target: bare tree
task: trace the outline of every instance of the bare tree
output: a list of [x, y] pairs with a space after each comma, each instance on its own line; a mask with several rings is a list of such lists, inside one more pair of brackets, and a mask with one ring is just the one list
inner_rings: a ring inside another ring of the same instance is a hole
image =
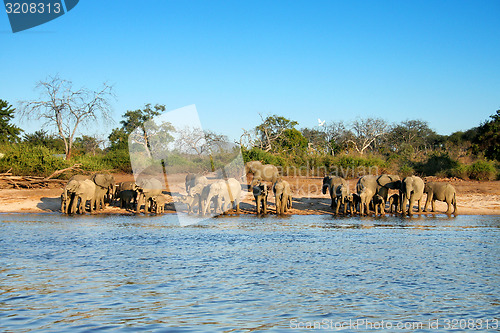
[[359, 119], [355, 120], [352, 124], [350, 133], [346, 143], [350, 144], [358, 153], [362, 155], [378, 138], [386, 134], [386, 131], [388, 126], [386, 122], [382, 119], [378, 118], [369, 118], [365, 119]]
[[55, 127], [58, 135], [64, 142], [65, 147], [66, 159], [70, 159], [71, 157], [73, 143], [77, 130], [80, 125], [87, 125], [92, 121], [96, 121], [100, 118], [105, 121], [111, 120], [110, 115], [110, 106], [108, 100], [109, 97], [113, 96], [112, 87], [105, 83], [98, 91], [92, 91], [86, 88], [74, 89], [71, 81], [61, 79], [58, 75], [39, 82], [36, 86], [36, 89], [41, 91], [41, 100], [33, 101], [21, 101], [21, 117], [29, 120], [34, 119], [42, 119], [46, 120], [46, 125]]

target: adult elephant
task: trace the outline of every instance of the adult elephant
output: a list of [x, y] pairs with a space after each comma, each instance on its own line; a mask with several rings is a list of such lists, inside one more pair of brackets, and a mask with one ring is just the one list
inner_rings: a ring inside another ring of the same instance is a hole
[[346, 198], [349, 194], [349, 189], [347, 181], [344, 178], [336, 176], [325, 176], [323, 180], [322, 193], [325, 194], [329, 191], [331, 199], [331, 208], [335, 209], [336, 206], [336, 214], [338, 214], [340, 204], [344, 204], [344, 214], [345, 212], [345, 206]]
[[274, 183], [278, 180], [279, 174], [278, 168], [274, 165], [268, 164], [263, 165], [260, 161], [250, 161], [245, 164], [245, 175], [249, 173], [253, 173], [253, 178], [251, 184], [250, 182], [249, 191], [251, 191], [254, 185], [257, 183], [256, 180], [258, 178], [263, 181], [268, 181]]
[[92, 214], [93, 208], [92, 202], [94, 201], [95, 190], [96, 186], [94, 182], [88, 179], [83, 181], [73, 180], [69, 181], [65, 188], [65, 192], [67, 193], [67, 198], [66, 205], [64, 213], [68, 214], [72, 214], [77, 213], [83, 214], [85, 211], [86, 202], [90, 200], [90, 211]]
[[96, 186], [95, 190], [95, 194], [94, 198], [95, 208], [97, 211], [105, 208], [105, 204], [106, 198], [110, 198], [114, 197], [115, 185], [115, 180], [112, 174], [108, 174], [97, 173], [92, 175], [90, 179], [94, 182]]
[[199, 184], [206, 185], [208, 184], [208, 179], [204, 176], [197, 174], [188, 173], [186, 176], [185, 181], [185, 188], [187, 193], [189, 193], [191, 188], [192, 188]]
[[273, 192], [275, 196], [276, 214], [284, 214], [288, 209], [292, 207], [292, 195], [291, 188], [288, 182], [280, 179], [273, 185]]
[[392, 189], [401, 190], [401, 180], [399, 176], [395, 175], [384, 174], [379, 176], [377, 175], [368, 175], [361, 177], [358, 181], [356, 185], [356, 191], [360, 196], [365, 188], [369, 189], [364, 192], [361, 202], [361, 207], [369, 207], [369, 204], [375, 194], [379, 194], [384, 200], [384, 205], [387, 200], [388, 194], [388, 189]]
[[218, 197], [218, 203], [215, 209], [215, 213], [217, 213], [217, 206], [221, 206], [222, 213], [226, 213], [230, 209], [231, 203], [236, 210], [236, 213], [239, 214], [239, 206], [241, 199], [241, 185], [235, 178], [230, 178], [226, 180], [220, 180], [216, 182], [206, 186], [202, 192], [201, 199], [201, 209], [202, 215], [206, 214], [209, 208], [211, 200], [216, 196]]
[[456, 191], [454, 187], [450, 184], [437, 182], [430, 182], [425, 184], [424, 188], [424, 192], [427, 196], [425, 204], [423, 211], [426, 212], [429, 202], [431, 202], [431, 211], [434, 212], [434, 204], [435, 200], [443, 201], [447, 203], [447, 209], [446, 214], [452, 215], [451, 208], [453, 204], [453, 214], [457, 214], [456, 199]]
[[418, 206], [418, 212], [421, 212], [421, 200], [423, 196], [424, 190], [424, 181], [420, 177], [416, 176], [410, 176], [405, 178], [404, 178], [401, 184], [401, 190], [402, 194], [401, 201], [402, 214], [405, 215], [406, 213], [406, 207], [407, 201], [409, 204], [408, 211], [408, 215], [412, 216], [412, 211], [414, 202], [416, 201]]
[[[68, 212], [70, 203], [68, 201], [68, 197], [67, 188], [66, 186], [61, 195], [61, 212], [66, 213]], [[74, 175], [68, 180], [68, 184], [72, 181], [82, 181], [86, 180], [90, 178], [90, 176], [82, 175]]]
[[152, 178], [143, 178], [137, 181], [137, 192], [138, 190], [137, 202], [136, 213], [140, 213], [141, 207], [143, 203], [145, 207], [144, 210], [146, 214], [148, 210], [148, 205], [150, 202], [150, 198], [157, 195], [162, 195], [163, 185], [158, 179]]

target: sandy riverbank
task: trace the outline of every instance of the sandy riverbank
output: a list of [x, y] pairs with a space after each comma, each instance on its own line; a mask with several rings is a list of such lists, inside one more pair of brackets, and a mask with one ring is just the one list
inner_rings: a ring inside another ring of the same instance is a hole
[[[457, 190], [457, 206], [459, 214], [470, 215], [500, 215], [500, 181], [489, 181], [485, 182], [453, 180], [449, 181]], [[63, 189], [58, 187], [47, 189], [1, 189], [0, 194], [0, 213], [27, 213], [60, 212], [60, 195]], [[321, 191], [322, 178], [317, 177], [303, 178], [284, 177], [291, 184], [293, 192], [293, 207], [289, 214], [303, 215], [326, 214], [333, 214], [330, 205], [329, 194], [323, 195]], [[242, 213], [247, 214], [255, 214], [255, 207], [253, 198], [250, 193], [245, 192], [243, 201], [241, 205]], [[169, 184], [169, 193], [174, 197], [185, 193], [183, 180], [185, 176], [179, 175], [177, 182]], [[129, 214], [133, 213], [116, 207], [107, 207], [103, 213]], [[126, 174], [118, 174], [114, 176], [119, 181], [133, 180], [133, 176]], [[175, 213], [172, 197], [169, 196], [169, 203], [166, 208], [165, 213]], [[437, 213], [444, 212], [446, 208], [446, 204], [442, 202], [436, 202]], [[269, 210], [274, 214], [274, 197], [269, 196]], [[353, 179], [348, 181], [352, 192], [357, 180]]]

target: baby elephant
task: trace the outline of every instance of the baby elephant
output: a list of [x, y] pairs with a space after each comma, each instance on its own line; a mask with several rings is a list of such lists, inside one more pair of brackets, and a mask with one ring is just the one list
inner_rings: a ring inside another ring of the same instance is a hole
[[388, 200], [389, 204], [390, 213], [397, 213], [400, 209], [399, 210], [399, 205], [400, 199], [399, 194], [395, 193], [396, 194], [391, 195]]
[[133, 207], [136, 202], [137, 196], [137, 192], [133, 190], [122, 190], [119, 194], [120, 204], [120, 208], [131, 209], [135, 208]]
[[356, 214], [358, 211], [359, 207], [361, 203], [361, 199], [359, 195], [356, 193], [352, 193], [348, 195], [346, 199], [346, 204], [348, 204], [349, 208], [351, 214]]
[[162, 194], [158, 194], [160, 195], [155, 195], [151, 197], [150, 196], [151, 204], [151, 212], [153, 212], [156, 214], [160, 214], [164, 213], [164, 207], [166, 203], [166, 197]]
[[424, 208], [424, 212], [426, 212], [429, 201], [431, 202], [431, 211], [434, 212], [434, 204], [435, 200], [443, 201], [447, 203], [448, 208], [447, 209], [446, 214], [451, 215], [451, 205], [453, 205], [453, 214], [457, 215], [456, 198], [456, 190], [451, 184], [435, 182], [430, 182], [425, 185], [424, 189], [424, 193], [426, 193], [427, 197]]
[[381, 215], [385, 215], [385, 202], [382, 196], [378, 194], [375, 194], [372, 199], [375, 213], [375, 216], [379, 214]]
[[262, 183], [258, 183], [260, 184], [254, 186], [253, 189], [253, 194], [256, 202], [256, 206], [257, 214], [267, 214], [267, 200], [269, 192], [268, 189], [267, 185]]

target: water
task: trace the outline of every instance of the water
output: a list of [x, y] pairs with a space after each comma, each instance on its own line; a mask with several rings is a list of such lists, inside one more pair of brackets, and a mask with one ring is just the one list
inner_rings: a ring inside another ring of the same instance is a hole
[[[422, 331], [437, 332], [428, 323], [437, 320], [441, 331], [458, 326], [465, 320], [479, 328], [495, 330], [500, 314], [500, 216], [427, 217], [407, 219], [391, 218], [354, 218], [336, 219], [329, 216], [294, 216], [286, 218], [245, 216], [213, 219], [199, 226], [179, 227], [175, 216], [149, 217], [119, 216], [78, 216], [6, 214], [0, 216], [0, 331], [90, 331], [97, 330], [225, 332], [236, 331], [288, 331], [292, 328], [322, 323], [322, 328], [333, 329], [350, 321], [367, 320], [373, 325], [422, 324]], [[360, 332], [371, 328], [360, 324], [345, 330]]]

